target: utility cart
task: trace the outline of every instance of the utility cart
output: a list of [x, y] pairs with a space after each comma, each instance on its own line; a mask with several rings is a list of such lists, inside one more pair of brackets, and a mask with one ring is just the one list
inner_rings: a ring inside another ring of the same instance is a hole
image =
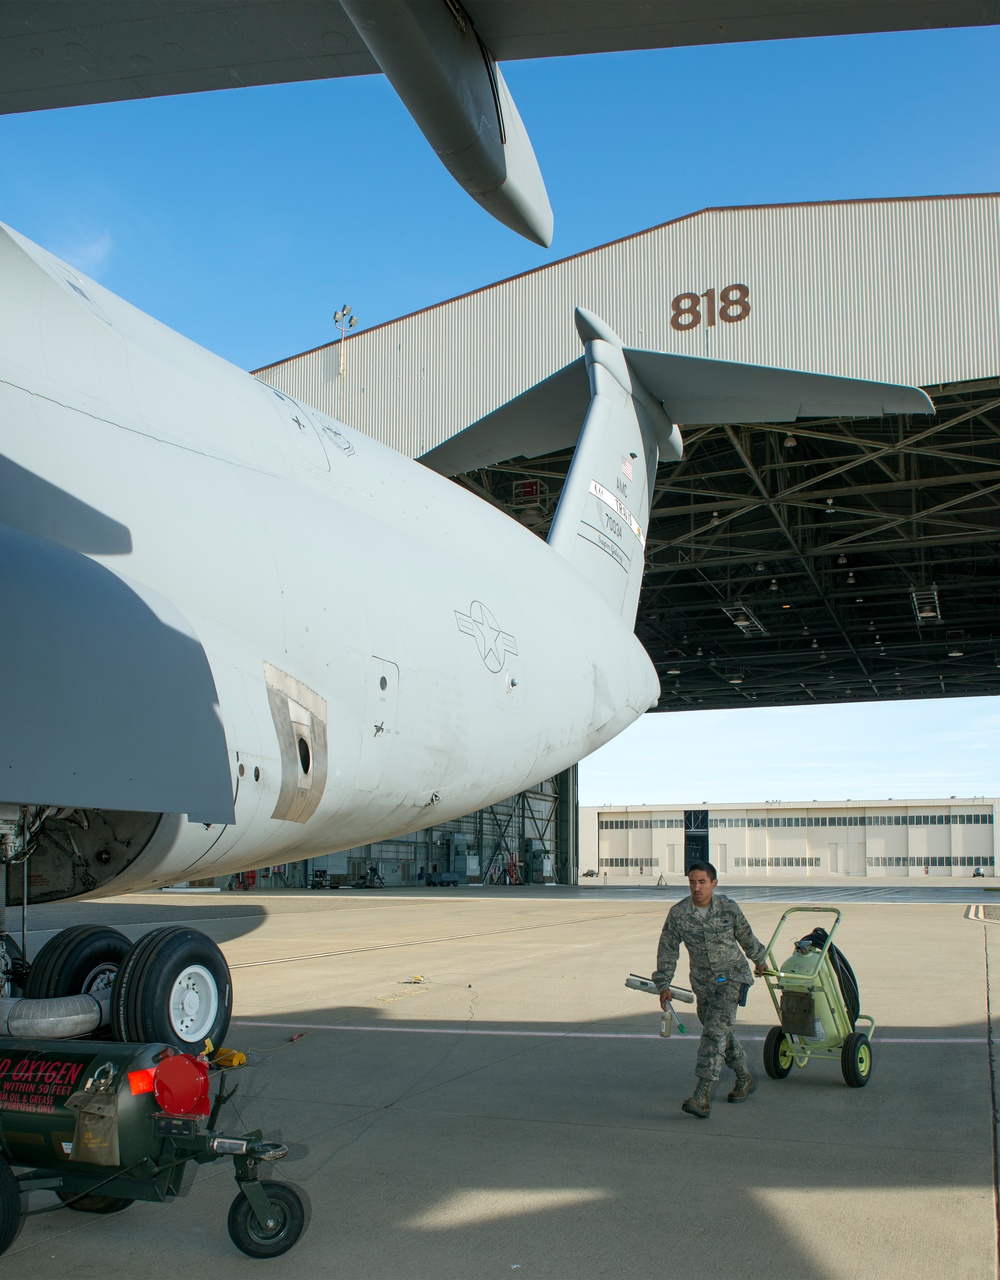
[[[785, 1079], [794, 1065], [802, 1069], [813, 1059], [839, 1060], [843, 1077], [849, 1088], [865, 1087], [870, 1079], [873, 1062], [871, 1040], [875, 1030], [874, 1019], [860, 1011], [858, 984], [850, 964], [832, 941], [842, 919], [841, 910], [831, 907], [791, 907], [784, 912], [764, 953], [768, 969], [764, 977], [781, 1024], [766, 1035], [763, 1052], [764, 1071], [773, 1079]], [[795, 943], [792, 955], [779, 964], [774, 953], [789, 916], [803, 913], [823, 913], [836, 917], [830, 930], [818, 926]], [[859, 1031], [857, 1023], [865, 1023], [865, 1029]]]

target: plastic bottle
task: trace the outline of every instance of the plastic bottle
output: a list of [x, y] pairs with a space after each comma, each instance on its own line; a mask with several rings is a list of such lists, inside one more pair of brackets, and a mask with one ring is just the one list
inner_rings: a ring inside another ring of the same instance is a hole
[[673, 1016], [669, 1006], [662, 1011], [659, 1035], [662, 1037], [668, 1037], [671, 1035]]

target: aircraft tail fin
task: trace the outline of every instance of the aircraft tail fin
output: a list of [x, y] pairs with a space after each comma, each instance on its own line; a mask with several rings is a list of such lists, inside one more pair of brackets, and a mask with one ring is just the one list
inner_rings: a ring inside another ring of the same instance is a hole
[[419, 461], [443, 475], [454, 475], [518, 457], [534, 458], [578, 443], [548, 538], [550, 545], [578, 569], [630, 626], [634, 623], [641, 584], [652, 491], [658, 460], [680, 460], [683, 446], [677, 423], [688, 425], [726, 423], [789, 423], [808, 418], [880, 417], [889, 414], [934, 414], [934, 405], [921, 389], [909, 386], [625, 347], [615, 333], [594, 314], [577, 307], [575, 318], [585, 357], [567, 365], [422, 456]]
[[591, 399], [548, 538], [549, 544], [581, 573], [630, 627], [634, 625], [644, 569], [645, 545], [654, 480], [660, 455], [676, 460], [682, 456], [680, 433], [631, 369], [619, 337], [595, 315], [578, 307], [574, 317], [582, 341]]

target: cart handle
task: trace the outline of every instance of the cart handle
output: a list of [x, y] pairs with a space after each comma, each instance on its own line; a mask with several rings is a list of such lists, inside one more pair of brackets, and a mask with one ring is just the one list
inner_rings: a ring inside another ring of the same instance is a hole
[[822, 962], [830, 947], [835, 932], [842, 920], [842, 912], [838, 908], [830, 906], [791, 906], [784, 911], [765, 950], [765, 958], [770, 957], [773, 966], [776, 970], [778, 966], [774, 965], [773, 948], [784, 924], [788, 917], [794, 913], [823, 913], [836, 915], [836, 919], [829, 932], [818, 963]]

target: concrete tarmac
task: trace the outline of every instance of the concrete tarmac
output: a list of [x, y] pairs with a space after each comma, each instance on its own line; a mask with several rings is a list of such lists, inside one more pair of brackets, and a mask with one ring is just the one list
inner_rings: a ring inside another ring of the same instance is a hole
[[[0, 1264], [0, 1274], [42, 1280], [202, 1273], [223, 1280], [247, 1274], [350, 1280], [597, 1280], [604, 1277], [801, 1280], [979, 1280], [997, 1275], [996, 1123], [989, 985], [1000, 969], [1000, 937], [971, 892], [945, 902], [850, 902], [837, 940], [859, 976], [862, 1009], [877, 1019], [872, 1080], [864, 1089], [847, 1089], [836, 1063], [813, 1063], [778, 1082], [760, 1074], [759, 1091], [739, 1107], [725, 1103], [732, 1076], [725, 1072], [707, 1122], [680, 1112], [691, 1086], [699, 1028], [693, 1011], [678, 1006], [688, 1033], [661, 1040], [655, 1000], [623, 987], [628, 972], [650, 972], [668, 898], [541, 888], [527, 890], [145, 895], [38, 911], [32, 951], [56, 928], [84, 919], [109, 923], [136, 937], [152, 924], [187, 920], [219, 940], [233, 970], [237, 1014], [227, 1042], [252, 1054], [226, 1118], [228, 1132], [257, 1127], [292, 1147], [274, 1173], [306, 1193], [312, 1216], [301, 1243], [277, 1261], [249, 1261], [229, 1243], [225, 1218], [236, 1190], [227, 1161], [197, 1171], [183, 1198], [102, 1217], [66, 1211], [30, 1217]], [[774, 1012], [762, 981], [741, 1013], [741, 1033], [756, 1064]], [[743, 905], [756, 933], [766, 943], [784, 907], [779, 897]], [[788, 944], [821, 920], [802, 916], [788, 929]], [[51, 1193], [35, 1192], [31, 1209], [53, 1204]]]

